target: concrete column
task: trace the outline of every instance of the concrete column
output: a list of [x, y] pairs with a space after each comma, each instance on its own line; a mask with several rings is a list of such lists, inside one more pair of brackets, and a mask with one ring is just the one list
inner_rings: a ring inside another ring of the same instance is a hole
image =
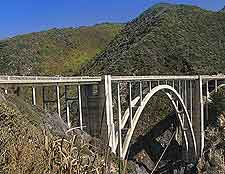
[[119, 147], [118, 145], [119, 151], [119, 156], [122, 160], [123, 155], [122, 157], [122, 134], [121, 130], [122, 132], [121, 126], [122, 122], [121, 121], [122, 116], [121, 113], [121, 102], [120, 97], [121, 99], [120, 94], [120, 83], [118, 83], [117, 86], [117, 97], [118, 113], [118, 125], [119, 123], [118, 128], [118, 141]]
[[142, 82], [140, 80], [139, 85], [139, 89], [140, 95], [139, 93], [140, 97], [140, 107], [142, 104], [143, 97], [143, 93], [142, 89], [143, 91], [142, 86]]
[[4, 92], [7, 96], [8, 92], [8, 89], [6, 89], [8, 88], [4, 89]]
[[81, 90], [81, 105], [83, 126], [85, 131], [86, 131], [92, 136], [105, 139], [107, 138], [107, 130], [105, 114], [104, 108], [105, 104], [104, 86], [104, 82], [99, 84], [93, 85], [82, 85], [80, 86]]
[[210, 96], [208, 95], [210, 95], [209, 90], [209, 83], [207, 79], [206, 84], [206, 96], [205, 109], [205, 116], [206, 124], [209, 120], [209, 115], [208, 110], [209, 112], [208, 108], [209, 104], [208, 105], [208, 100]]
[[200, 75], [199, 78], [200, 79], [193, 81], [192, 85], [193, 89], [193, 105], [192, 122], [193, 128], [196, 139], [197, 149], [198, 157], [202, 157], [201, 156], [203, 152], [204, 144], [204, 113], [203, 107], [204, 107], [203, 103], [202, 88], [202, 79]]
[[68, 97], [68, 86], [65, 86], [65, 98], [66, 106], [66, 110], [67, 124], [69, 128], [71, 128], [70, 115], [70, 107]]
[[152, 82], [150, 80], [148, 83], [149, 88], [149, 92], [151, 92], [152, 88]]
[[112, 97], [113, 99], [112, 92], [112, 85], [111, 76], [109, 75], [105, 75], [104, 78], [105, 98], [105, 105], [107, 122], [108, 132], [109, 145], [112, 149], [112, 152], [115, 152], [116, 150], [115, 144], [116, 146], [115, 139], [115, 128], [114, 123], [113, 108], [113, 104]]
[[218, 85], [217, 78], [215, 81], [215, 92], [217, 92], [218, 88], [217, 90]]
[[190, 90], [189, 88], [190, 92], [189, 96], [190, 108], [190, 113], [189, 111], [190, 114], [190, 119], [192, 124], [193, 110], [193, 91], [192, 80], [190, 80]]
[[129, 127], [130, 129], [133, 125], [132, 124], [133, 115], [132, 100], [132, 85], [130, 81], [129, 84]]
[[81, 94], [82, 96], [81, 91], [81, 85], [78, 85], [78, 89], [77, 87], [78, 93], [78, 98], [79, 112], [79, 117], [80, 125], [80, 129], [83, 130], [83, 114], [82, 105], [82, 101]]
[[56, 86], [56, 90], [57, 104], [57, 108], [59, 117], [61, 118], [61, 111], [60, 98], [60, 90], [59, 85]]
[[45, 97], [45, 87], [43, 85], [42, 89], [42, 93], [43, 103], [43, 108], [46, 112], [47, 110], [47, 109]]
[[35, 105], [36, 105], [37, 101], [36, 103], [36, 88], [34, 87], [32, 87], [32, 104]]

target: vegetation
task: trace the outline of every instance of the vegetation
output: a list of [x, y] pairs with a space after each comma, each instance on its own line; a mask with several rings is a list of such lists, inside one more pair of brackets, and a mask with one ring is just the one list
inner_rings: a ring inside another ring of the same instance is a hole
[[[219, 88], [217, 92], [213, 92], [210, 96], [209, 111], [209, 124], [213, 125], [214, 126], [222, 126], [224, 124], [225, 127], [225, 89], [224, 87], [221, 88]], [[224, 123], [222, 123], [223, 121]]]
[[225, 39], [224, 35], [225, 31], [225, 12], [211, 12], [197, 7], [185, 5], [181, 5], [159, 4], [149, 9], [131, 22], [127, 24], [124, 28], [107, 47], [105, 51], [100, 54], [92, 61], [87, 66], [85, 70], [84, 68], [83, 74], [114, 74], [124, 75], [177, 74], [208, 74], [225, 73], [225, 61], [224, 57], [225, 53]]
[[82, 132], [78, 130], [68, 130], [67, 127], [59, 117], [45, 113], [38, 108], [29, 105], [16, 97], [10, 96], [4, 96], [0, 93], [0, 123], [1, 127], [0, 132], [0, 173], [20, 174], [29, 173], [43, 173], [54, 174], [61, 173], [69, 174], [78, 173], [82, 174], [87, 173], [115, 173], [118, 169], [118, 167], [115, 158], [110, 153], [110, 149], [106, 146]]
[[57, 29], [53, 29], [46, 31], [17, 36], [13, 38], [1, 41], [0, 42], [0, 74], [19, 75], [75, 75], [79, 74], [80, 66], [84, 63], [89, 60], [105, 48], [105, 47], [116, 34], [120, 31], [123, 26], [122, 24], [110, 24], [106, 23], [88, 27], [73, 28]]
[[216, 173], [220, 174], [221, 173], [225, 173], [225, 150], [224, 152], [225, 146], [225, 106], [224, 104], [225, 100], [225, 96], [224, 87], [220, 88], [219, 88], [217, 92], [213, 92], [210, 97], [209, 110], [209, 124], [205, 132], [205, 146], [204, 153], [203, 157], [199, 160], [198, 167], [199, 174], [200, 173], [214, 174]]
[[225, 160], [224, 162], [225, 156], [225, 150], [224, 152], [225, 146], [225, 129], [221, 129], [213, 127], [209, 127], [205, 132], [205, 146], [204, 153], [203, 157], [199, 160], [198, 167], [198, 173], [203, 174], [221, 174], [225, 173]]

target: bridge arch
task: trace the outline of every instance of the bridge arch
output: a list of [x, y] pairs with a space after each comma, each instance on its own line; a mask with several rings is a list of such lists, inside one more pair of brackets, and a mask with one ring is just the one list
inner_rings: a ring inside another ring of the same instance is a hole
[[123, 144], [122, 148], [122, 152], [121, 156], [123, 160], [124, 159], [127, 153], [128, 149], [132, 136], [137, 124], [140, 117], [144, 109], [148, 102], [157, 92], [162, 91], [164, 92], [171, 102], [178, 116], [179, 121], [182, 128], [182, 130], [184, 137], [186, 148], [188, 152], [189, 146], [188, 139], [185, 128], [184, 127], [184, 123], [182, 120], [180, 112], [176, 103], [173, 97], [170, 93], [171, 93], [175, 96], [181, 107], [183, 111], [185, 117], [186, 117], [188, 129], [190, 130], [191, 137], [193, 144], [194, 148], [194, 152], [197, 158], [197, 149], [195, 137], [194, 133], [190, 119], [189, 114], [182, 98], [178, 92], [172, 87], [168, 85], [159, 85], [152, 89], [143, 99], [142, 103], [138, 108], [135, 113], [133, 119], [132, 118], [133, 125], [128, 131]]
[[225, 87], [225, 83], [223, 83], [217, 86], [211, 91], [209, 91], [209, 95], [211, 95], [211, 94], [216, 92], [217, 90], [222, 88]]

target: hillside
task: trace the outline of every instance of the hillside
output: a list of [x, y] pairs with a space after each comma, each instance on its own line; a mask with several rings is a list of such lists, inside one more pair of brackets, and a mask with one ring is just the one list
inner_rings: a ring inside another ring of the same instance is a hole
[[[127, 24], [121, 32], [114, 39], [105, 50], [83, 68], [83, 74], [94, 75], [110, 74], [117, 75], [144, 75], [175, 74], [206, 74], [225, 73], [225, 13], [221, 12], [211, 12], [197, 7], [184, 5], [159, 4], [147, 10], [137, 18]], [[143, 148], [144, 144], [149, 144], [149, 137], [144, 140], [143, 136], [158, 123], [169, 113], [167, 107], [171, 107], [167, 101], [159, 95], [152, 99], [143, 113], [136, 128], [131, 149], [138, 150], [137, 154], [130, 157], [134, 160], [138, 160], [139, 163], [151, 170], [148, 153], [148, 149]], [[138, 158], [138, 155], [142, 157], [141, 162]], [[172, 154], [176, 157], [176, 152]]]
[[93, 61], [88, 64], [82, 74], [104, 74], [137, 75], [162, 74], [213, 74], [221, 72], [225, 73], [225, 18], [225, 13], [221, 12], [211, 12], [194, 6], [182, 5], [159, 4], [147, 10], [137, 18], [127, 24], [124, 28], [108, 46], [106, 50], [96, 57]]
[[78, 74], [80, 69], [80, 65], [89, 60], [105, 48], [105, 47], [110, 41], [121, 29], [123, 25], [121, 24], [100, 24], [95, 26], [87, 27], [73, 28], [57, 29], [53, 29], [46, 31], [17, 36], [6, 40], [0, 41], [0, 74], [29, 75], [33, 74], [46, 75], [74, 75]]
[[[91, 137], [78, 129], [69, 131], [67, 126], [57, 114], [50, 114], [37, 107], [30, 105], [22, 100], [22, 98], [14, 96], [5, 96], [0, 93], [0, 173], [2, 174], [6, 173], [13, 174], [36, 173], [35, 174], [43, 173], [56, 174], [63, 173], [67, 174], [80, 173], [80, 174], [89, 173], [95, 174], [102, 173], [110, 173], [108, 171], [118, 170], [115, 157], [109, 153], [109, 149], [98, 140]], [[106, 159], [105, 155], [107, 152], [108, 158]], [[113, 165], [113, 170], [111, 169]]]

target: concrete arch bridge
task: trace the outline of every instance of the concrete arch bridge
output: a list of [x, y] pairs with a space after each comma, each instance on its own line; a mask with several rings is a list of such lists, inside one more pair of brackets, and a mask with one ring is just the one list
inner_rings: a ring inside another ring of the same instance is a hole
[[[65, 121], [69, 128], [78, 128], [85, 131], [94, 136], [101, 137], [111, 148], [113, 152], [118, 154], [121, 159], [125, 159], [128, 151], [129, 146], [137, 124], [145, 108], [154, 95], [161, 91], [167, 97], [173, 107], [179, 122], [179, 127], [182, 131], [182, 142], [184, 149], [183, 156], [189, 160], [198, 160], [203, 153], [204, 145], [204, 126], [208, 118], [208, 100], [211, 91], [215, 91], [224, 84], [225, 79], [225, 75], [219, 75], [211, 76], [207, 75], [191, 76], [116, 76], [106, 75], [99, 77], [91, 77], [87, 76], [75, 77], [65, 77], [17, 76], [0, 76], [0, 85], [6, 94], [10, 93], [11, 89], [16, 89], [27, 88], [30, 92], [30, 98], [33, 105], [38, 105], [37, 98], [42, 99], [41, 105], [44, 109], [48, 110], [49, 103], [54, 104], [59, 116]], [[54, 95], [52, 100], [47, 98], [46, 88], [50, 89]], [[14, 90], [19, 95], [24, 95], [18, 90]], [[175, 131], [171, 140], [175, 138], [176, 133]], [[79, 120], [74, 124], [73, 119]], [[121, 135], [126, 130], [125, 136]]]

